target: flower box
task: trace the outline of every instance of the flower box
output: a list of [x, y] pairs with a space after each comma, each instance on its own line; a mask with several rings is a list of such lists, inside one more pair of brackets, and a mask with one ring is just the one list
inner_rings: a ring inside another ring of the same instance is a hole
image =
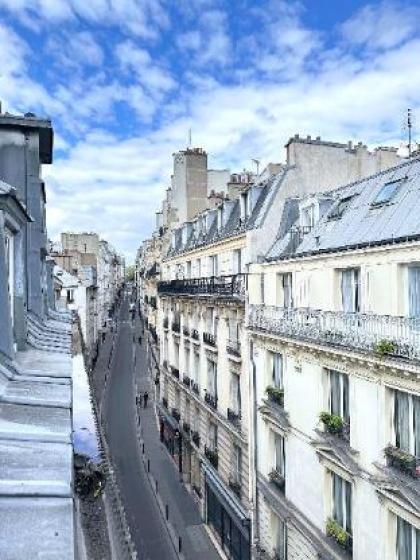
[[420, 459], [418, 459], [414, 456], [407, 452], [397, 447], [389, 445], [385, 448], [384, 452], [387, 459], [388, 466], [394, 467], [411, 476], [415, 478], [420, 477]]
[[333, 519], [329, 518], [327, 522], [326, 528], [326, 532], [328, 536], [332, 537], [340, 546], [346, 550], [351, 551], [352, 549], [352, 536], [348, 533]]
[[270, 401], [282, 407], [284, 407], [284, 390], [277, 387], [272, 386], [268, 386], [266, 389], [266, 393]]
[[285, 481], [285, 479], [283, 475], [276, 470], [274, 468], [269, 474], [270, 483], [271, 482], [277, 486], [281, 491], [284, 491]]

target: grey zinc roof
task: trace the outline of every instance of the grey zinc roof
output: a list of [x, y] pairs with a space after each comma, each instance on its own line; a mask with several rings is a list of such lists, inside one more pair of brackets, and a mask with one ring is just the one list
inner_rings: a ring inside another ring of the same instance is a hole
[[[366, 178], [331, 191], [328, 193], [334, 200], [333, 204], [311, 231], [305, 235], [294, 252], [294, 256], [302, 256], [309, 254], [334, 251], [380, 244], [393, 243], [420, 237], [420, 158], [413, 158], [399, 165]], [[290, 256], [284, 235], [279, 237], [266, 256], [269, 261]], [[399, 181], [396, 193], [388, 202], [376, 206], [374, 202], [384, 185], [394, 181]], [[348, 197], [352, 197], [341, 217], [333, 219], [330, 215], [339, 201]]]
[[170, 257], [185, 252], [229, 238], [251, 229], [259, 227], [261, 221], [265, 215], [267, 203], [271, 198], [271, 193], [278, 187], [280, 174], [270, 177], [265, 183], [261, 189], [259, 196], [251, 213], [243, 223], [240, 218], [240, 206], [239, 199], [235, 200], [232, 209], [225, 225], [219, 229], [217, 227], [217, 218], [214, 219], [209, 229], [205, 234], [201, 233], [196, 235], [192, 232], [189, 236], [185, 245], [182, 244], [182, 238], [180, 229], [177, 233], [175, 247], [170, 247], [167, 256]]

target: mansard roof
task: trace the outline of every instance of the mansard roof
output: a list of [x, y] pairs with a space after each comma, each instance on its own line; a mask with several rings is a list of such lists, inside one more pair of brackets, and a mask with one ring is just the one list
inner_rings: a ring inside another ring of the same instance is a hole
[[281, 227], [277, 239], [266, 256], [267, 260], [274, 260], [320, 253], [339, 251], [385, 244], [397, 243], [416, 239], [420, 239], [420, 157], [414, 157], [396, 166], [368, 177], [322, 194], [323, 198], [330, 197], [330, 204], [325, 207], [324, 212], [319, 221], [310, 231], [306, 231], [299, 224], [295, 207], [284, 208], [282, 223], [290, 219], [289, 213], [293, 210], [295, 221], [293, 226], [289, 227], [287, 232]]

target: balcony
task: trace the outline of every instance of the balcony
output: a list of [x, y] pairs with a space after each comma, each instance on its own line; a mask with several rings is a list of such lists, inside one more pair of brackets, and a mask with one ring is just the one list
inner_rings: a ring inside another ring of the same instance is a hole
[[191, 338], [195, 340], [199, 340], [199, 333], [197, 329], [192, 329], [191, 332]]
[[186, 387], [190, 388], [191, 384], [191, 380], [190, 377], [189, 377], [184, 374], [182, 381], [182, 382]]
[[420, 360], [420, 317], [414, 318], [370, 314], [327, 311], [303, 308], [282, 308], [270, 306], [252, 305], [250, 309], [249, 328], [275, 335], [295, 337], [304, 340], [317, 343], [324, 343], [358, 350], [374, 352], [379, 356], [388, 356], [416, 360]]
[[203, 342], [211, 346], [215, 347], [216, 345], [216, 337], [214, 334], [207, 332], [203, 332]]
[[204, 451], [205, 455], [214, 468], [217, 469], [218, 467], [218, 452], [214, 449], [211, 448], [207, 446], [206, 445]]
[[241, 345], [240, 341], [236, 340], [228, 340], [227, 346], [226, 347], [227, 353], [238, 358], [242, 357], [241, 356]]
[[342, 438], [346, 441], [350, 441], [350, 422], [345, 422], [341, 416], [329, 413], [324, 411], [325, 412], [321, 412], [319, 417], [324, 426], [325, 431], [333, 435], [338, 436]]
[[159, 282], [158, 287], [158, 294], [165, 295], [184, 295], [188, 296], [193, 295], [203, 296], [210, 295], [229, 298], [244, 299], [246, 290], [247, 274], [238, 274], [235, 275], [189, 279]]
[[192, 440], [197, 447], [200, 447], [200, 436], [198, 432], [199, 431], [192, 431]]
[[190, 434], [190, 429], [191, 431], [190, 424], [187, 422], [183, 422], [183, 430], [186, 434]]
[[174, 419], [178, 422], [180, 421], [180, 414], [179, 410], [175, 407], [174, 406], [171, 410], [171, 414]]
[[168, 401], [164, 396], [162, 399], [162, 404], [165, 409], [168, 409]]
[[179, 373], [179, 369], [175, 368], [177, 367], [171, 366], [171, 372], [174, 377], [178, 379], [179, 379], [180, 375]]
[[271, 386], [266, 387], [266, 392], [269, 402], [274, 404], [283, 408], [284, 406], [284, 390], [277, 387]]
[[384, 452], [387, 459], [387, 465], [397, 469], [410, 476], [414, 478], [420, 478], [420, 459], [409, 453], [395, 446], [390, 445], [385, 448]]
[[163, 327], [164, 329], [168, 329], [169, 327], [169, 322], [168, 317], [165, 317], [163, 320]]
[[283, 492], [284, 492], [285, 482], [285, 478], [278, 470], [274, 469], [269, 473], [269, 479], [277, 488]]
[[216, 395], [212, 395], [211, 393], [207, 392], [205, 394], [205, 401], [209, 406], [215, 410], [217, 410], [217, 400], [218, 400]]
[[190, 335], [190, 331], [188, 327], [186, 326], [184, 326], [183, 329], [183, 334], [184, 336], [189, 337]]
[[197, 383], [193, 382], [191, 387], [193, 392], [197, 395], [201, 394], [200, 393], [199, 389], [199, 385]]
[[236, 428], [240, 429], [240, 424], [241, 416], [240, 412], [235, 412], [233, 409], [229, 408], [227, 410], [227, 417], [230, 423], [231, 422]]
[[172, 327], [172, 331], [176, 333], [180, 333], [180, 323], [175, 321], [173, 321], [171, 327]]
[[240, 498], [241, 492], [241, 486], [240, 479], [238, 474], [234, 474], [229, 477], [229, 486], [234, 493], [235, 493], [238, 498]]

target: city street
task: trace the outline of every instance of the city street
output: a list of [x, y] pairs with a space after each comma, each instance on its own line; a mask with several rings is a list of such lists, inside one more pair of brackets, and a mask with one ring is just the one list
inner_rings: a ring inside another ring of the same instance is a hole
[[139, 451], [136, 433], [135, 395], [133, 377], [133, 330], [128, 310], [128, 300], [124, 299], [119, 312], [118, 321], [119, 325], [115, 340], [115, 345], [104, 397], [102, 416], [106, 418], [106, 430], [108, 442], [113, 461], [133, 540], [138, 552], [138, 560], [172, 560], [177, 557], [148, 480]]
[[[145, 453], [144, 458], [150, 462], [152, 479], [158, 482], [160, 503], [167, 505], [176, 547], [180, 536], [182, 543], [182, 555], [187, 560], [217, 560], [219, 556], [205, 529], [196, 505], [191, 496], [181, 482], [175, 465], [159, 439], [154, 403], [154, 391], [147, 369], [147, 336], [143, 332], [138, 316], [133, 324], [129, 315], [129, 299], [125, 297], [117, 314], [118, 331], [109, 334], [102, 346], [95, 371], [95, 392], [101, 401], [101, 417], [105, 422], [107, 438], [133, 540], [138, 552], [139, 560], [171, 560], [178, 557], [146, 471], [141, 449], [144, 443]], [[136, 391], [147, 391], [150, 395], [148, 408], [140, 410], [142, 433], [141, 443], [138, 438], [135, 398]], [[138, 336], [142, 333], [142, 345], [138, 345]], [[106, 375], [109, 363], [111, 368]]]

